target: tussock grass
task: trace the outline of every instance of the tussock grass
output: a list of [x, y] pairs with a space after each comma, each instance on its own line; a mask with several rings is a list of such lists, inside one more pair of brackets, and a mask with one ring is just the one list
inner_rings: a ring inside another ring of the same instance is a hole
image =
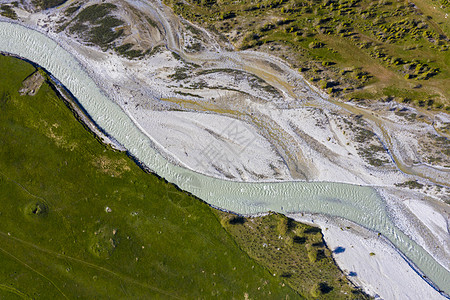
[[[438, 4], [436, 0], [416, 0], [417, 6], [409, 2], [400, 1], [340, 0], [319, 1], [314, 0], [248, 1], [212, 1], [206, 6], [195, 0], [180, 1], [166, 0], [176, 13], [202, 26], [217, 32], [241, 49], [256, 49], [268, 52], [281, 57], [303, 72], [306, 78], [316, 78], [317, 70], [320, 70], [320, 78], [326, 81], [338, 82], [340, 84], [332, 88], [323, 88], [330, 94], [350, 99], [360, 96], [362, 90], [366, 99], [377, 101], [383, 97], [391, 97], [401, 102], [404, 92], [390, 87], [400, 87], [410, 92], [409, 103], [419, 105], [423, 94], [430, 95], [434, 101], [426, 108], [442, 110], [450, 109], [450, 93], [446, 87], [450, 82], [450, 45], [449, 41], [450, 29], [443, 15], [450, 12], [447, 4]], [[413, 89], [420, 84], [420, 88]]]

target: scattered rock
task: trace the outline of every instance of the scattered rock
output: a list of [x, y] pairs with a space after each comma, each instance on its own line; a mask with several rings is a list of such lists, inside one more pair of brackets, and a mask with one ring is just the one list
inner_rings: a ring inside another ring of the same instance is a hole
[[39, 71], [35, 71], [33, 74], [28, 77], [23, 81], [21, 89], [19, 90], [19, 94], [23, 96], [23, 95], [27, 95], [32, 96], [36, 95], [40, 88], [43, 83], [44, 83], [45, 79]]

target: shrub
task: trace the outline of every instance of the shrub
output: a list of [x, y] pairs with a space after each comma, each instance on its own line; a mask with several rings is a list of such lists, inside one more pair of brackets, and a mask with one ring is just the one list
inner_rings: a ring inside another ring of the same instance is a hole
[[315, 284], [311, 287], [310, 293], [312, 297], [316, 298], [320, 297], [321, 293], [320, 292], [319, 284], [317, 283]]
[[9, 6], [7, 5], [1, 5], [1, 9], [0, 14], [1, 15], [8, 18], [13, 19], [17, 19], [17, 15], [13, 9]]
[[275, 28], [275, 25], [271, 24], [272, 23], [268, 23], [266, 24], [259, 29], [259, 31], [264, 32], [270, 31], [271, 30]]
[[102, 4], [97, 4], [91, 5], [82, 10], [77, 16], [77, 18], [80, 22], [84, 22], [88, 21], [95, 24], [99, 22], [102, 18], [106, 16], [113, 10], [117, 8], [117, 6], [113, 4], [109, 3], [106, 3]]
[[408, 187], [410, 189], [419, 189], [423, 188], [423, 184], [420, 183], [415, 180], [410, 180], [402, 183], [396, 183], [395, 186], [404, 187]]
[[66, 12], [64, 12], [66, 16], [69, 16], [76, 12], [76, 11], [80, 9], [81, 5], [73, 5], [69, 7], [64, 11]]
[[309, 48], [313, 49], [317, 48], [320, 48], [324, 47], [325, 44], [321, 42], [315, 41], [311, 42], [308, 46]]
[[32, 0], [32, 3], [37, 6], [43, 9], [46, 9], [61, 5], [62, 4], [66, 2], [66, 0]]
[[232, 225], [236, 225], [240, 224], [241, 225], [245, 223], [246, 221], [246, 219], [244, 217], [240, 216], [235, 216], [229, 220], [229, 224]]
[[221, 12], [219, 15], [219, 19], [222, 20], [230, 19], [235, 17], [237, 15], [233, 12]]

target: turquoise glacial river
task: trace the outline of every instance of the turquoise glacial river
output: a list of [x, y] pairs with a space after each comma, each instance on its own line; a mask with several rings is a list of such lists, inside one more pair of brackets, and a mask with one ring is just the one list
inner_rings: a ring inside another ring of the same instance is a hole
[[160, 176], [197, 196], [213, 206], [242, 214], [251, 214], [272, 211], [283, 213], [292, 212], [307, 212], [324, 214], [344, 218], [382, 234], [440, 289], [450, 295], [450, 272], [433, 259], [426, 251], [397, 228], [387, 213], [385, 202], [373, 188], [341, 183], [321, 182], [294, 182], [248, 183], [228, 181], [209, 177], [171, 164], [151, 147], [149, 138], [140, 130], [120, 107], [105, 96], [74, 56], [49, 37], [32, 29], [15, 24], [0, 21], [0, 51], [16, 55], [29, 60], [43, 67], [62, 83], [77, 99], [86, 111], [99, 126], [122, 145], [135, 157]]

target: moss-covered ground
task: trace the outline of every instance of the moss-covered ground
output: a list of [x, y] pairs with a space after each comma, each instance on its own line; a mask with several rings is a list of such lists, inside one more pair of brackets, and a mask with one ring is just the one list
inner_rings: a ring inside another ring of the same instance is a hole
[[333, 95], [353, 100], [366, 99], [378, 101], [395, 101], [410, 103], [430, 109], [450, 110], [450, 93], [447, 87], [450, 82], [449, 22], [447, 16], [450, 12], [450, 6], [447, 0], [416, 0], [412, 1], [394, 0], [260, 0], [253, 1], [201, 0], [164, 0], [177, 13], [185, 18], [222, 35], [240, 49], [255, 49], [265, 51], [281, 57], [300, 70], [308, 80]]
[[276, 276], [282, 277], [287, 285], [298, 291], [308, 299], [368, 299], [368, 297], [350, 285], [340, 270], [336, 269], [331, 253], [324, 243], [322, 234], [319, 228], [313, 227], [299, 223], [280, 214], [270, 214], [262, 217], [252, 218], [245, 218], [218, 212], [221, 216], [223, 225], [236, 240], [237, 244], [256, 261], [265, 266]]
[[[275, 261], [272, 248], [260, 248], [257, 253], [246, 242], [248, 233], [228, 224], [233, 215], [219, 212], [154, 175], [144, 172], [123, 152], [115, 151], [103, 144], [75, 118], [74, 114], [56, 94], [50, 82], [45, 82], [35, 96], [20, 96], [18, 92], [24, 79], [36, 70], [33, 66], [15, 58], [0, 55], [0, 299], [26, 298], [49, 299], [77, 298], [92, 299], [216, 298], [227, 299], [294, 299], [308, 297], [313, 293], [336, 295], [336, 299], [357, 298], [361, 295], [351, 293], [348, 283], [326, 253], [315, 262], [305, 263], [305, 259], [312, 250], [294, 242], [289, 251], [277, 252]], [[260, 238], [269, 239], [269, 244], [276, 245], [279, 241], [272, 219], [257, 219], [262, 229], [259, 233]], [[298, 265], [294, 269], [304, 269], [305, 280], [298, 280], [298, 274], [283, 266], [291, 263], [293, 258]], [[314, 233], [305, 243], [321, 242], [320, 233]], [[315, 249], [325, 251], [325, 247], [310, 245]], [[303, 233], [306, 226], [298, 224]], [[288, 235], [298, 232], [292, 229]], [[350, 291], [347, 295], [339, 292]]]

